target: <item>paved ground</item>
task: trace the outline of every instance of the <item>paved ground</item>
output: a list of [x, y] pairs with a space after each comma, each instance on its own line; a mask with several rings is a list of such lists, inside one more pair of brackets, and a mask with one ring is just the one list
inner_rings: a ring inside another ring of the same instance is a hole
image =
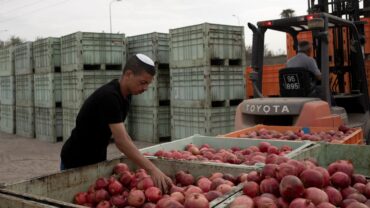
[[[63, 144], [62, 142], [56, 143], [51, 143], [40, 141], [36, 139], [27, 138], [0, 132], [0, 183], [10, 183], [52, 173], [58, 171], [60, 162], [59, 156], [61, 148]], [[112, 142], [108, 148], [108, 159], [122, 155]], [[152, 145], [151, 143], [135, 142], [138, 148], [144, 147]]]

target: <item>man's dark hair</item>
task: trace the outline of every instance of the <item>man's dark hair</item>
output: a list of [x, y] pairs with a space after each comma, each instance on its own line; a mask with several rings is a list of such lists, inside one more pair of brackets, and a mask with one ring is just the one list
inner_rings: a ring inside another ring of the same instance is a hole
[[305, 41], [300, 41], [298, 44], [298, 52], [307, 52], [311, 47], [311, 43], [308, 41], [303, 40]]
[[127, 61], [123, 69], [123, 75], [126, 71], [131, 70], [135, 75], [139, 74], [143, 71], [144, 71], [153, 76], [155, 75], [156, 71], [155, 66], [148, 64], [140, 60], [137, 56], [138, 55], [132, 55]]

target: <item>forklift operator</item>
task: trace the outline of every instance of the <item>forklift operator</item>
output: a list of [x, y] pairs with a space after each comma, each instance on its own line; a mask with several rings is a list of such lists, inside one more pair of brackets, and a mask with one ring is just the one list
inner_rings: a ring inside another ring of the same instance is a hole
[[310, 57], [310, 55], [312, 51], [312, 45], [310, 42], [306, 41], [300, 41], [298, 44], [298, 51], [297, 55], [288, 60], [286, 68], [302, 68], [308, 71], [312, 74], [312, 77], [308, 79], [310, 79], [310, 92], [307, 97], [321, 97], [321, 88], [318, 83], [322, 82], [321, 81], [321, 73], [314, 58]]
[[311, 72], [315, 77], [316, 80], [321, 80], [321, 73], [319, 69], [315, 60], [311, 57], [310, 56], [312, 50], [312, 46], [310, 42], [306, 41], [300, 41], [298, 44], [298, 51], [297, 55], [288, 60], [286, 68], [293, 68], [297, 67], [304, 68]]

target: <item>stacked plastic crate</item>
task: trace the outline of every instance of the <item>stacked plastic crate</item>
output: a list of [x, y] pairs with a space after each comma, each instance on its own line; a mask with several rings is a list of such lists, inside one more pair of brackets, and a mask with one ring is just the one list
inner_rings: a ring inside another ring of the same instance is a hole
[[174, 29], [170, 29], [170, 77], [171, 99], [171, 137], [173, 140], [183, 138], [194, 134], [211, 135], [216, 135], [233, 130], [236, 107], [245, 97], [243, 75], [243, 71], [245, 67], [245, 57], [244, 28], [239, 26], [233, 26], [206, 23], [197, 25]]
[[85, 32], [77, 32], [72, 34], [61, 37], [61, 60], [62, 82], [63, 123], [63, 140], [68, 139], [72, 130], [75, 125], [75, 121], [79, 110], [86, 98], [92, 94], [99, 87], [113, 79], [118, 79], [122, 72], [122, 67], [126, 61], [126, 46], [124, 34], [93, 33]]
[[13, 47], [7, 47], [0, 49], [0, 131], [12, 134], [15, 133], [15, 85], [14, 70]]
[[169, 34], [161, 33], [149, 33], [151, 34], [146, 34], [128, 37], [128, 55], [131, 56], [138, 53], [144, 54], [150, 57], [156, 64], [157, 73], [147, 91], [139, 95], [133, 96], [129, 116], [129, 130], [130, 136], [136, 140], [156, 143], [164, 141], [169, 139], [171, 135], [170, 128], [170, 95], [169, 62]]
[[51, 37], [49, 38], [42, 39], [34, 41], [32, 48], [34, 67], [35, 72], [34, 77], [34, 92], [35, 114], [35, 134], [37, 139], [50, 142], [62, 141], [62, 100], [61, 96], [62, 91], [61, 80], [61, 63], [60, 42], [60, 38], [55, 38]]
[[19, 135], [32, 138], [35, 136], [34, 119], [34, 102], [33, 73], [34, 73], [32, 57], [32, 42], [26, 42], [15, 46], [14, 51], [14, 60], [15, 78], [16, 100], [15, 104], [16, 124], [16, 134]]

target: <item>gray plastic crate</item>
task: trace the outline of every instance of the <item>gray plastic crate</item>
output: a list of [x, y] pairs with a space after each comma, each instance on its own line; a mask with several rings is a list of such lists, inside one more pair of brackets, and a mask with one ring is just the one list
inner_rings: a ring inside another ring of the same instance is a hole
[[61, 105], [62, 99], [62, 92], [61, 73], [46, 73], [44, 74], [34, 74], [34, 101], [35, 107], [53, 108]]
[[12, 105], [0, 105], [0, 131], [5, 132], [10, 134], [14, 134], [15, 132], [15, 107]]
[[[58, 207], [82, 207], [72, 203], [75, 194], [79, 192], [86, 191], [90, 185], [94, 183], [98, 177], [109, 177], [112, 173], [113, 167], [119, 162], [123, 162], [128, 164], [130, 168], [134, 170], [138, 168], [133, 162], [125, 158], [121, 158], [103, 162], [96, 164], [68, 170], [23, 181], [11, 184], [6, 184], [4, 191], [7, 191], [18, 194], [21, 196], [26, 196], [30, 199], [37, 199], [54, 205]], [[208, 164], [194, 162], [180, 161], [170, 161], [154, 159], [152, 157], [151, 161], [166, 174], [173, 177], [177, 171], [182, 170], [190, 172], [195, 178], [202, 176], [208, 176], [215, 172], [229, 173], [235, 176], [255, 170], [256, 169], [245, 167], [225, 167], [219, 164], [212, 165]], [[226, 195], [216, 199], [210, 203], [210, 207], [213, 207], [225, 200], [230, 195]], [[236, 186], [233, 192], [240, 190], [241, 186]]]
[[214, 136], [222, 134], [233, 131], [234, 127], [234, 119], [236, 111], [236, 106], [228, 107], [200, 108], [190, 107], [179, 107], [171, 105], [171, 140], [181, 139], [195, 134], [198, 134], [210, 136]]
[[[232, 105], [234, 101], [243, 100], [245, 96], [245, 91], [243, 74], [244, 68], [242, 67], [214, 66], [205, 66], [201, 67], [193, 67], [177, 68], [175, 69], [171, 68], [170, 73], [171, 80], [170, 84], [171, 88], [171, 104], [179, 106], [180, 104], [186, 105], [189, 100], [192, 107], [211, 107], [213, 101], [224, 101], [224, 106]], [[234, 105], [238, 105], [237, 101]]]
[[154, 107], [158, 106], [169, 105], [170, 97], [170, 84], [169, 69], [167, 68], [162, 68], [157, 71], [157, 73], [154, 78], [153, 81], [145, 92], [141, 94], [133, 96], [131, 101], [131, 105], [136, 106], [149, 106]]
[[15, 46], [14, 49], [14, 67], [15, 75], [22, 75], [29, 74], [33, 74], [33, 70], [32, 51], [32, 42], [26, 42]]
[[331, 163], [337, 160], [351, 160], [357, 174], [358, 173], [363, 174], [370, 177], [370, 146], [366, 145], [350, 144], [336, 144], [324, 143], [320, 143], [301, 151], [297, 155], [293, 157], [293, 159], [302, 160], [308, 158], [312, 158], [316, 159], [321, 166], [326, 167]]
[[37, 139], [40, 140], [50, 142], [55, 142], [62, 141], [63, 126], [62, 119], [62, 108], [45, 108], [35, 107], [35, 134]]
[[10, 105], [14, 105], [15, 103], [15, 86], [14, 76], [0, 76], [0, 104]]
[[128, 57], [129, 57], [138, 53], [141, 53], [146, 55], [152, 59], [154, 61], [158, 63], [165, 64], [169, 64], [169, 34], [165, 33], [159, 33], [155, 32], [153, 33], [145, 34], [127, 37], [128, 53]]
[[21, 136], [33, 138], [35, 137], [35, 126], [34, 107], [30, 107], [16, 106], [16, 134]]
[[245, 54], [244, 31], [244, 27], [238, 26], [223, 25], [217, 24], [204, 23], [202, 24], [196, 25], [173, 29], [170, 29], [170, 62], [171, 68], [198, 66], [221, 65], [234, 65], [245, 66]]
[[[194, 135], [189, 137], [181, 139], [144, 148], [139, 150], [143, 153], [154, 153], [160, 150], [170, 151], [173, 150], [185, 150], [187, 144], [194, 144], [198, 146], [205, 144], [209, 144], [212, 148], [219, 149], [223, 148], [224, 149], [235, 147], [245, 148], [252, 146], [257, 146], [261, 142], [266, 142], [266, 140], [260, 139], [234, 139], [219, 137], [214, 137], [198, 135]], [[284, 156], [291, 158], [298, 154], [302, 151], [313, 145], [313, 143], [308, 141], [292, 141], [272, 140], [267, 141], [275, 146], [280, 147], [284, 145], [290, 146], [292, 149], [292, 151]], [[226, 163], [221, 164], [228, 167], [233, 167], [244, 166], [249, 167], [246, 165], [238, 165]], [[265, 165], [261, 163], [250, 166], [256, 169], [261, 168]], [[220, 164], [213, 162], [204, 162], [202, 163], [209, 164]]]
[[27, 75], [16, 75], [15, 78], [15, 83], [16, 105], [19, 106], [24, 106], [29, 107], [34, 106], [34, 97], [33, 74], [29, 74]]
[[58, 71], [60, 72], [61, 62], [61, 61], [60, 38], [49, 37], [49, 38], [40, 39], [33, 42], [32, 48], [35, 73], [50, 73]]
[[61, 37], [61, 69], [63, 72], [70, 71], [76, 71], [94, 69], [114, 69], [121, 70], [126, 61], [126, 48], [125, 35], [123, 34], [97, 33], [81, 32], [78, 32]]
[[10, 76], [14, 75], [14, 52], [13, 54], [14, 48], [10, 46], [7, 47], [3, 48], [0, 49], [0, 76]]
[[233, 194], [233, 195], [227, 198], [227, 199], [220, 203], [216, 206], [214, 207], [217, 208], [225, 208], [229, 207], [229, 206], [235, 199], [236, 198], [239, 196], [243, 195], [243, 191], [240, 191]]
[[63, 138], [63, 141], [65, 141], [70, 137], [71, 133], [71, 132], [75, 126], [76, 122], [76, 118], [78, 114], [79, 110], [80, 109], [68, 108], [63, 107], [62, 112], [62, 125], [63, 130], [62, 134]]
[[36, 199], [37, 200], [27, 199], [26, 197], [18, 195], [8, 191], [4, 191], [0, 189], [0, 204], [2, 208], [49, 208], [57, 208], [57, 206], [53, 206], [48, 204], [44, 204]]
[[63, 107], [70, 108], [80, 108], [85, 100], [98, 88], [114, 79], [119, 79], [122, 72], [120, 71], [79, 71], [75, 72], [62, 72], [62, 99]]
[[131, 106], [129, 114], [129, 128], [130, 136], [137, 141], [142, 141], [154, 143], [157, 143], [163, 140], [166, 140], [170, 138], [171, 134], [170, 127], [171, 129], [170, 118], [170, 106], [148, 107], [143, 107]]

